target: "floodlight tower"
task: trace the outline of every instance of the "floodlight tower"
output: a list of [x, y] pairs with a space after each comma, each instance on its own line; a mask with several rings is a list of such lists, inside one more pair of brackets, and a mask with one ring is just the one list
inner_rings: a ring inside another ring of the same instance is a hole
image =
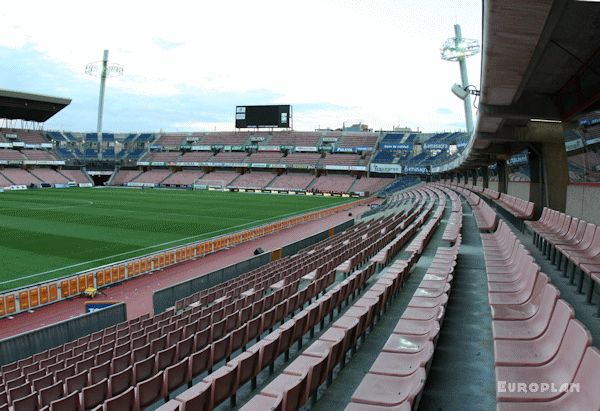
[[[444, 43], [441, 49], [441, 59], [448, 61], [459, 62], [462, 86], [465, 91], [469, 84], [466, 63], [466, 58], [476, 55], [480, 52], [480, 46], [478, 41], [474, 39], [466, 39], [462, 37], [461, 28], [459, 24], [454, 24], [455, 37], [447, 39]], [[467, 132], [472, 133], [474, 128], [473, 123], [470, 94], [464, 100], [465, 117]]]
[[[98, 147], [101, 148], [102, 140], [102, 131], [103, 111], [106, 79], [110, 77], [115, 77], [123, 74], [123, 68], [121, 65], [114, 63], [109, 63], [108, 58], [109, 50], [104, 50], [103, 60], [90, 63], [87, 64], [85, 70], [86, 74], [96, 77], [100, 77], [100, 86], [97, 121]], [[98, 159], [102, 160], [102, 150], [98, 149]]]

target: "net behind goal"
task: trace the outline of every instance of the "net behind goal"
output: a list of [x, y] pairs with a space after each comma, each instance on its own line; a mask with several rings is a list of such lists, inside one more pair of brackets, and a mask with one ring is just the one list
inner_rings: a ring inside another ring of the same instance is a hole
[[226, 182], [223, 180], [212, 180], [204, 179], [206, 180], [199, 179], [194, 182], [193, 186], [193, 190], [225, 190], [226, 186]]

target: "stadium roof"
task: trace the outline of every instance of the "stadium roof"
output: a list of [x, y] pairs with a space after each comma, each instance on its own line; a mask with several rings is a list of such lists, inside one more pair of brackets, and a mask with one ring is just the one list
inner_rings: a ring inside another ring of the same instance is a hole
[[44, 122], [71, 103], [71, 99], [56, 97], [6, 90], [0, 90], [0, 118], [13, 120], [18, 119], [27, 121]]
[[523, 149], [527, 143], [555, 140], [562, 134], [545, 133], [543, 129], [552, 129], [551, 122], [546, 126], [535, 126], [541, 132], [532, 134], [528, 129], [531, 119], [568, 122], [583, 112], [600, 107], [600, 76], [597, 69], [600, 58], [600, 31], [596, 29], [600, 16], [600, 7], [594, 2], [563, 0], [537, 0], [529, 3], [518, 0], [483, 0], [483, 17], [481, 91], [479, 110], [472, 148], [459, 160], [440, 167], [438, 171], [483, 166], [495, 162], [498, 155], [513, 154]]

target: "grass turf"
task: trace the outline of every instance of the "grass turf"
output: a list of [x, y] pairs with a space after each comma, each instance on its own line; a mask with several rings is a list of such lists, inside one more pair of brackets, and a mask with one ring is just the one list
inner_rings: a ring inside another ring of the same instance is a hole
[[240, 230], [285, 217], [351, 201], [345, 198], [276, 195], [206, 191], [109, 189], [73, 189], [31, 190], [0, 193], [0, 291], [11, 289], [59, 277], [182, 244]]

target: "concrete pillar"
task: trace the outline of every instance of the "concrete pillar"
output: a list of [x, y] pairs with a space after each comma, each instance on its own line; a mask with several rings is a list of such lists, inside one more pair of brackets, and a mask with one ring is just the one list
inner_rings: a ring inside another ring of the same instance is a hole
[[468, 182], [469, 170], [465, 170], [463, 173], [464, 183], [466, 185], [468, 185]]
[[528, 164], [530, 175], [529, 197], [529, 201], [534, 202], [535, 206], [534, 210], [536, 218], [540, 214], [544, 204], [543, 193], [543, 165], [541, 155], [542, 149], [540, 144], [531, 144], [528, 154]]
[[542, 176], [543, 183], [541, 189], [542, 204], [540, 206], [540, 210], [544, 206], [564, 213], [566, 209], [567, 188], [569, 181], [567, 158], [567, 153], [562, 139], [555, 142], [549, 143], [547, 142], [543, 143], [541, 148]]
[[507, 193], [508, 176], [506, 160], [497, 160], [498, 186], [498, 192], [503, 193]]
[[483, 188], [488, 188], [489, 186], [489, 177], [488, 168], [489, 167], [485, 166], [480, 169], [483, 181]]
[[477, 169], [473, 169], [471, 170], [472, 178], [472, 185], [475, 186], [477, 185], [478, 174]]

